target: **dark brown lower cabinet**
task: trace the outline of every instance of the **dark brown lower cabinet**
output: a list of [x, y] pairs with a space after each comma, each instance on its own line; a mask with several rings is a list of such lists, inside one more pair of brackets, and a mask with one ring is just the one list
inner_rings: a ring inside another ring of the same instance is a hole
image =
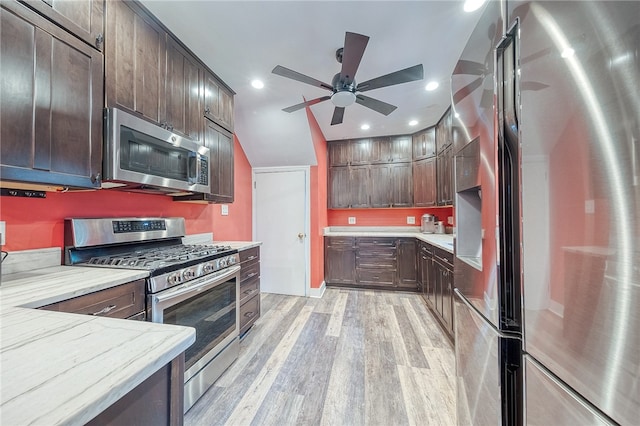
[[179, 426], [183, 424], [184, 396], [184, 353], [182, 353], [109, 407], [95, 418], [87, 423], [88, 426], [109, 425], [156, 425]]
[[452, 341], [454, 337], [453, 320], [453, 290], [454, 286], [453, 275], [453, 255], [437, 247], [432, 246], [427, 243], [421, 242], [418, 254], [420, 276], [423, 298], [440, 323], [442, 327]]
[[416, 248], [414, 239], [410, 238], [368, 237], [325, 237], [325, 284], [330, 285], [369, 288], [378, 288], [390, 290], [418, 291], [418, 285], [416, 275]]
[[239, 252], [241, 269], [240, 272], [240, 335], [242, 338], [260, 316], [261, 309], [260, 298], [260, 247], [253, 247]]

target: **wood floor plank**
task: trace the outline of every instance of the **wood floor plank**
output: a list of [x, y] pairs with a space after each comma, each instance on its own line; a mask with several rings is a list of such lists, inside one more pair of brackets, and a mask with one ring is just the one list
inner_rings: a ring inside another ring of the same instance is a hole
[[[240, 343], [241, 349], [239, 358], [205, 394], [185, 416], [185, 425], [302, 425], [381, 425], [430, 424], [447, 425], [455, 423], [455, 366], [453, 350], [418, 294], [394, 293], [378, 290], [359, 290], [329, 287], [321, 299], [269, 294], [261, 294], [262, 314]], [[434, 413], [431, 406], [438, 406], [440, 411]]]
[[312, 308], [308, 306], [304, 306], [284, 337], [282, 339], [277, 349], [273, 353], [260, 373], [254, 380], [246, 393], [231, 414], [228, 420], [230, 424], [249, 424], [252, 420], [270, 389], [275, 379], [302, 330], [312, 312]]

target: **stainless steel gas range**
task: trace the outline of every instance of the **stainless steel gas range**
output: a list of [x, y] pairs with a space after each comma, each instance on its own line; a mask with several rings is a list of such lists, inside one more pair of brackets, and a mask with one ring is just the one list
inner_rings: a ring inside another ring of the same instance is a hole
[[239, 355], [239, 296], [240, 270], [238, 253], [229, 246], [213, 245], [186, 245], [181, 242], [186, 232], [184, 218], [93, 218], [88, 219], [66, 219], [65, 224], [65, 263], [69, 265], [112, 268], [140, 269], [149, 271], [146, 289], [146, 304], [147, 320], [154, 322], [194, 327], [196, 331], [196, 342], [185, 351], [185, 413]]

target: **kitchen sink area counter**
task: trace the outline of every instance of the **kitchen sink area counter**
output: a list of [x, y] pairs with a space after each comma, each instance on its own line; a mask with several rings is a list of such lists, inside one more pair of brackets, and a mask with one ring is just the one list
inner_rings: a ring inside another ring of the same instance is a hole
[[387, 226], [359, 227], [355, 226], [345, 227], [332, 226], [324, 229], [324, 237], [332, 236], [339, 237], [385, 237], [408, 238], [415, 238], [420, 241], [423, 241], [440, 248], [450, 253], [454, 252], [453, 242], [454, 234], [427, 234], [421, 233], [419, 227]]
[[85, 424], [103, 412], [185, 351], [195, 341], [195, 332], [192, 328], [102, 317], [32, 309], [124, 284], [148, 276], [148, 271], [121, 270], [68, 266], [54, 266], [2, 276], [0, 291], [0, 320], [2, 324], [2, 344], [0, 356], [2, 378], [0, 404], [3, 424]]

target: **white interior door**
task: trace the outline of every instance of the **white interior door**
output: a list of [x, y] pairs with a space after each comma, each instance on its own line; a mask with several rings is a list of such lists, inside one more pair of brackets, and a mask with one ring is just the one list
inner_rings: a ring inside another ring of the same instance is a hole
[[309, 196], [308, 189], [309, 168], [266, 168], [262, 169], [256, 168], [254, 172], [254, 189], [253, 218], [254, 240], [262, 242], [260, 268], [262, 292], [302, 296], [306, 295], [307, 284], [309, 272], [309, 246], [307, 237], [309, 224]]

